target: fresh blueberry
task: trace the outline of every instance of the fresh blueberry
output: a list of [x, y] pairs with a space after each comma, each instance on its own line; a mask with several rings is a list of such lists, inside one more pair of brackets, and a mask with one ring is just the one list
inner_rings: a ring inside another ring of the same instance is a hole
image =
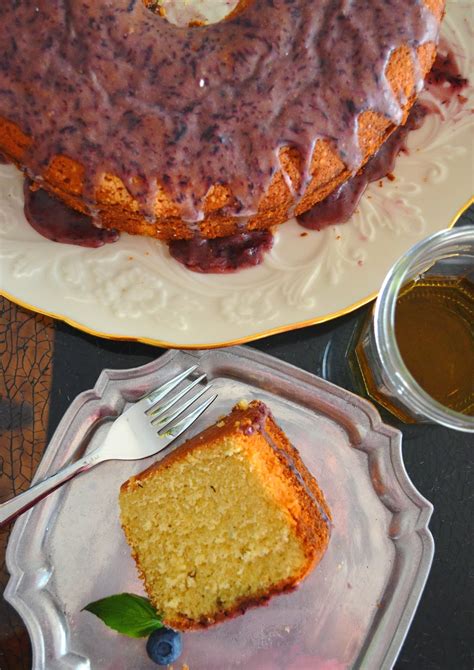
[[181, 655], [182, 649], [182, 642], [180, 633], [169, 628], [163, 627], [153, 632], [149, 637], [146, 646], [147, 653], [151, 660], [160, 665], [167, 665], [175, 661]]

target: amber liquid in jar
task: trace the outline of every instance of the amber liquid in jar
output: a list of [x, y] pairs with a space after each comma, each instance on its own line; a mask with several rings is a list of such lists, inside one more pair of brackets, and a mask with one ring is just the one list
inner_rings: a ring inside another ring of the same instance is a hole
[[[433, 398], [446, 407], [469, 416], [474, 416], [474, 284], [466, 277], [429, 276], [421, 278], [406, 285], [401, 291], [396, 304], [395, 321], [395, 337], [402, 359], [416, 382]], [[367, 394], [393, 414], [406, 423], [412, 423], [416, 420], [398, 403], [379, 389], [371, 370], [371, 365], [366, 356], [361, 339], [354, 350], [355, 358], [351, 363], [356, 376], [358, 370]]]
[[450, 409], [470, 416], [474, 415], [474, 284], [467, 278], [455, 278], [440, 276], [429, 276], [412, 282], [402, 289], [396, 305], [395, 320], [395, 336], [400, 353], [409, 371], [419, 385], [433, 398]]

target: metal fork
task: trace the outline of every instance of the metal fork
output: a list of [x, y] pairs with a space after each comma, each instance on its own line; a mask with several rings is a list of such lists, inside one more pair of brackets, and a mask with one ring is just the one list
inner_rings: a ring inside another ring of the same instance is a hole
[[161, 451], [192, 425], [217, 397], [217, 393], [211, 396], [176, 421], [189, 407], [209, 389], [209, 384], [190, 397], [185, 398], [189, 391], [205, 379], [205, 375], [199, 376], [170, 398], [163, 401], [168, 394], [198, 368], [196, 364], [174, 377], [139, 400], [114, 421], [102, 444], [79, 460], [66, 466], [53, 475], [34, 485], [26, 491], [0, 505], [0, 527], [10, 522], [33, 506], [42, 499], [78, 474], [88, 471], [97, 464], [109, 460], [137, 460], [151, 456]]

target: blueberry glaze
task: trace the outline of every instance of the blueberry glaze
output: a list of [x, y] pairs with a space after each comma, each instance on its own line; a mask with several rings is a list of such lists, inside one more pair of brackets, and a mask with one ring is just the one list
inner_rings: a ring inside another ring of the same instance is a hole
[[299, 224], [308, 229], [321, 230], [328, 226], [346, 222], [353, 214], [365, 190], [370, 182], [379, 180], [391, 173], [395, 165], [396, 157], [405, 147], [406, 138], [409, 132], [421, 126], [424, 118], [428, 111], [422, 104], [417, 103], [412, 109], [405, 124], [398, 127], [384, 143], [377, 152], [358, 173], [345, 182], [335, 191], [326, 198], [301, 215], [296, 218]]
[[24, 193], [25, 197], [25, 214], [28, 221], [35, 230], [45, 237], [53, 241], [88, 247], [99, 247], [107, 243], [115, 242], [119, 237], [118, 231], [98, 228], [93, 222], [91, 218], [70, 208], [61, 201], [51, 196], [43, 189], [35, 190], [30, 189], [32, 184], [29, 179], [25, 179]]
[[42, 174], [54, 155], [65, 155], [86, 166], [83, 198], [92, 206], [96, 187], [104, 172], [119, 176], [139, 202], [144, 216], [154, 221], [153, 203], [159, 184], [180, 205], [183, 218], [197, 226], [202, 217], [205, 197], [212, 184], [227, 184], [236, 198], [227, 206], [228, 215], [245, 217], [256, 213], [259, 202], [279, 168], [279, 150], [284, 146], [296, 147], [301, 155], [303, 175], [295, 204], [310, 180], [310, 159], [317, 139], [330, 139], [349, 168], [356, 172], [361, 163], [357, 124], [360, 113], [371, 108], [398, 124], [401, 119], [401, 101], [395, 98], [384, 71], [392, 52], [403, 43], [414, 52], [418, 45], [438, 40], [438, 22], [422, 0], [318, 0], [253, 0], [240, 14], [222, 23], [196, 27], [177, 27], [147, 9], [141, 0], [105, 2], [85, 0], [4, 0], [0, 4], [0, 115], [13, 122], [35, 140], [22, 158], [32, 177]]
[[[379, 180], [390, 174], [394, 169], [396, 158], [401, 151], [406, 151], [406, 140], [410, 131], [419, 128], [422, 124], [426, 115], [433, 111], [431, 107], [419, 102], [412, 108], [404, 125], [397, 128], [384, 143], [377, 152], [357, 174], [344, 183], [333, 193], [297, 218], [298, 222], [305, 228], [316, 230], [320, 230], [328, 226], [346, 222], [353, 214], [367, 186], [371, 182]], [[462, 76], [453, 51], [448, 45], [442, 43], [432, 68], [426, 79], [426, 89], [442, 101], [448, 102], [452, 95], [459, 94], [469, 83], [468, 79]]]
[[177, 240], [169, 243], [170, 254], [178, 261], [192, 271], [204, 273], [227, 273], [257, 265], [262, 262], [264, 255], [273, 246], [273, 236], [270, 230], [258, 230], [239, 233], [231, 236], [213, 239], [205, 239], [201, 237], [196, 237], [190, 240]]

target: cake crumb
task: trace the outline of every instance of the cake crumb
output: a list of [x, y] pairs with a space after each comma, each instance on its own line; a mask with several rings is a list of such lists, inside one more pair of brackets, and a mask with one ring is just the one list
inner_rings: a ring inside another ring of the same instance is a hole
[[224, 426], [225, 424], [225, 422], [221, 420], [222, 421], [217, 422], [216, 425], [216, 426], [220, 428]]
[[244, 410], [244, 411], [248, 409], [249, 405], [248, 401], [244, 399], [242, 399], [237, 403], [237, 407], [242, 410]]
[[[158, 551], [157, 561], [147, 575], [141, 575], [149, 595], [156, 594], [164, 620], [182, 621], [182, 629], [199, 629], [240, 614], [246, 609], [265, 603], [276, 593], [272, 586], [280, 583], [283, 570], [289, 587], [295, 586], [314, 566], [329, 542], [329, 513], [322, 495], [313, 497], [305, 488], [294, 486], [294, 477], [302, 477], [308, 484], [315, 480], [303, 464], [278, 458], [278, 451], [290, 448], [288, 440], [271, 417], [270, 411], [263, 402], [249, 400], [248, 412], [233, 410], [225, 419], [225, 430], [206, 430], [175, 450], [167, 462], [161, 461], [140, 475], [145, 487], [132, 492], [127, 482], [120, 489], [120, 513], [122, 526], [136, 562], [140, 566]], [[215, 557], [219, 560], [219, 577], [206, 569]], [[268, 490], [276, 485], [281, 496], [276, 503]], [[183, 659], [172, 664], [175, 670], [182, 670]], [[303, 532], [304, 544], [297, 533], [294, 520]], [[269, 434], [258, 430], [265, 419]], [[284, 637], [284, 623], [274, 630]], [[241, 430], [233, 429], [237, 419]], [[286, 549], [279, 555], [279, 549], [283, 544]]]

